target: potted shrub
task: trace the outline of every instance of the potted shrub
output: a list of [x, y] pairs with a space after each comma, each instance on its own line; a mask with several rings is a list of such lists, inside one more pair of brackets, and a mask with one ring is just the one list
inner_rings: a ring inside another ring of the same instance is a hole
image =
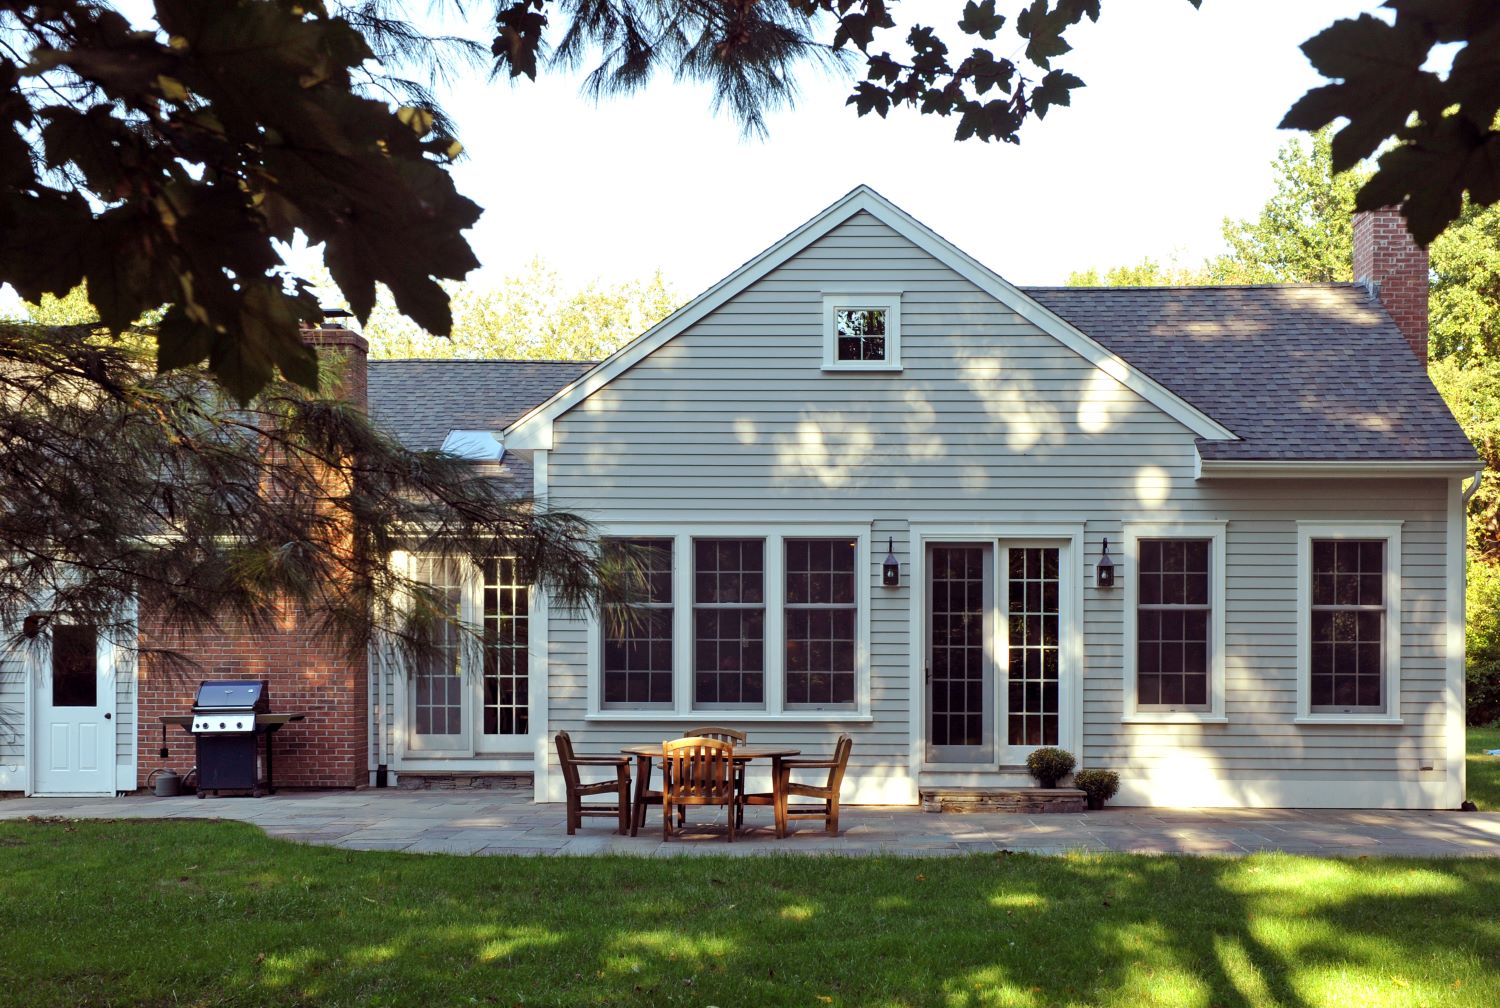
[[1086, 793], [1088, 810], [1101, 810], [1107, 801], [1117, 793], [1119, 786], [1119, 774], [1109, 770], [1091, 768], [1080, 771], [1074, 776], [1074, 786]]
[[1026, 759], [1027, 769], [1043, 789], [1057, 788], [1059, 781], [1070, 773], [1076, 764], [1075, 757], [1067, 751], [1056, 747], [1042, 747], [1031, 752]]

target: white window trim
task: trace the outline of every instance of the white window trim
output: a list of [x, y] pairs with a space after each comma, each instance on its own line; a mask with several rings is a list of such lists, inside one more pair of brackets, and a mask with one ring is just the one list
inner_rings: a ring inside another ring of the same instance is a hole
[[[1298, 521], [1297, 526], [1297, 707], [1296, 724], [1399, 725], [1403, 723], [1401, 712], [1401, 570], [1402, 566], [1401, 521]], [[1384, 579], [1385, 607], [1385, 713], [1355, 712], [1348, 713], [1312, 712], [1310, 696], [1311, 655], [1311, 581], [1312, 541], [1327, 539], [1386, 541]]]
[[[1123, 569], [1117, 577], [1117, 583], [1123, 582], [1123, 652], [1122, 656], [1123, 692], [1122, 723], [1141, 724], [1189, 723], [1196, 724], [1224, 724], [1228, 721], [1225, 710], [1226, 594], [1227, 575], [1226, 556], [1227, 521], [1179, 521], [1175, 522], [1129, 522], [1122, 525]], [[1140, 539], [1210, 539], [1210, 645], [1208, 658], [1209, 686], [1207, 711], [1140, 710], [1138, 705], [1137, 650], [1137, 617]]]
[[[671, 707], [603, 707], [603, 626], [596, 610], [587, 615], [588, 720], [642, 722], [699, 721], [714, 717], [734, 721], [803, 721], [823, 723], [859, 723], [871, 721], [870, 646], [871, 584], [878, 575], [870, 565], [870, 524], [789, 523], [768, 521], [716, 524], [609, 523], [599, 529], [603, 538], [664, 538], [673, 540], [673, 699]], [[693, 707], [693, 540], [706, 538], [757, 539], [765, 540], [765, 704], [746, 708]], [[856, 582], [855, 705], [822, 707], [785, 706], [784, 576], [785, 540], [802, 538], [850, 538], [856, 541]]]
[[[823, 347], [822, 371], [897, 372], [902, 371], [901, 354], [901, 291], [860, 289], [836, 292], [824, 291], [822, 301]], [[886, 311], [886, 359], [879, 361], [842, 361], [837, 359], [837, 335], [835, 321], [836, 309], [878, 309]]]

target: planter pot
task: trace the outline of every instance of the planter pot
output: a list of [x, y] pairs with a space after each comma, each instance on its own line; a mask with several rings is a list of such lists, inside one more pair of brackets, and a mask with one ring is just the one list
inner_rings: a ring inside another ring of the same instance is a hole
[[1105, 799], [1090, 795], [1086, 797], [1087, 803], [1087, 810], [1094, 811], [1102, 810], [1105, 806]]
[[1047, 789], [1054, 789], [1058, 787], [1058, 778], [1049, 779], [1040, 777], [1038, 785], [1040, 788]]

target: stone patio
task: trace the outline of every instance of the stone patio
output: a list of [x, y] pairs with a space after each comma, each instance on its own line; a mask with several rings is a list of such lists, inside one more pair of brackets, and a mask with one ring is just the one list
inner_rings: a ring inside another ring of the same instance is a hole
[[528, 791], [478, 792], [389, 790], [284, 794], [262, 798], [33, 798], [0, 801], [0, 820], [33, 817], [177, 819], [211, 818], [249, 822], [278, 838], [350, 849], [471, 854], [581, 855], [618, 852], [646, 856], [804, 854], [934, 856], [1005, 850], [1052, 854], [1072, 851], [1231, 855], [1270, 851], [1332, 856], [1500, 856], [1500, 813], [1321, 810], [1176, 810], [1123, 808], [1072, 815], [934, 814], [911, 808], [845, 807], [840, 837], [828, 837], [812, 822], [780, 842], [770, 828], [769, 809], [748, 809], [745, 830], [732, 845], [723, 841], [723, 811], [701, 813], [706, 824], [667, 844], [661, 841], [659, 808], [637, 838], [615, 836], [603, 819], [588, 820], [573, 838], [566, 835], [562, 805], [532, 803]]

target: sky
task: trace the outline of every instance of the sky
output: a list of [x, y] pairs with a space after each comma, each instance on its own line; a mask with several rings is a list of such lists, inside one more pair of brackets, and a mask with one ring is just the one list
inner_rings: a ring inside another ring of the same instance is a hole
[[[469, 235], [483, 268], [469, 278], [481, 283], [518, 271], [535, 256], [544, 259], [572, 287], [597, 279], [609, 285], [661, 271], [678, 294], [691, 298], [858, 185], [867, 183], [1009, 280], [1021, 284], [1062, 283], [1073, 270], [1138, 262], [1143, 256], [1192, 265], [1220, 251], [1222, 218], [1253, 216], [1271, 192], [1273, 154], [1296, 134], [1276, 129], [1288, 106], [1321, 80], [1298, 46], [1333, 21], [1376, 6], [1359, 0], [1204, 0], [1198, 11], [1186, 0], [1114, 0], [1096, 25], [1085, 22], [1068, 33], [1075, 50], [1057, 63], [1086, 81], [1068, 107], [1026, 124], [1021, 145], [953, 141], [954, 120], [897, 109], [886, 119], [859, 117], [844, 103], [853, 81], [842, 74], [805, 73], [797, 107], [770, 116], [767, 139], [745, 138], [728, 113], [712, 113], [707, 89], [662, 78], [634, 96], [594, 104], [579, 93], [581, 75], [544, 71], [537, 82], [491, 81], [479, 70], [438, 93], [457, 125], [467, 156], [453, 169], [458, 188], [487, 210]], [[962, 0], [903, 0], [892, 7], [898, 25], [929, 24], [957, 48]], [[304, 247], [289, 252], [289, 263], [305, 271], [319, 258]], [[485, 38], [488, 22], [477, 14], [469, 33]], [[144, 0], [122, 0], [126, 11], [150, 12]], [[1020, 0], [1001, 0], [1000, 11], [1014, 15]]]
[[[1323, 27], [1375, 5], [1321, 0], [1206, 0], [1198, 11], [1186, 0], [1134, 0], [1105, 4], [1100, 23], [1079, 25], [1068, 36], [1075, 50], [1059, 63], [1089, 85], [1073, 93], [1073, 105], [1026, 124], [1021, 145], [953, 141], [954, 120], [895, 110], [888, 119], [860, 118], [844, 102], [852, 84], [840, 76], [805, 75], [798, 107], [771, 117], [768, 140], [745, 139], [727, 114], [712, 115], [705, 90], [662, 79], [633, 97], [594, 104], [579, 96], [577, 76], [545, 75], [536, 83], [471, 82], [447, 97], [469, 157], [454, 170], [459, 189], [488, 209], [470, 235], [486, 273], [505, 274], [540, 255], [572, 282], [625, 280], [659, 269], [681, 293], [697, 294], [860, 183], [870, 185], [1011, 281], [1026, 284], [1062, 283], [1073, 269], [1175, 257], [1192, 264], [1219, 251], [1222, 218], [1254, 215], [1272, 191], [1271, 158], [1293, 134], [1275, 128], [1288, 107], [1308, 89], [1323, 82], [1297, 47]], [[898, 24], [952, 25], [961, 14], [962, 0], [905, 0], [893, 7]]]

